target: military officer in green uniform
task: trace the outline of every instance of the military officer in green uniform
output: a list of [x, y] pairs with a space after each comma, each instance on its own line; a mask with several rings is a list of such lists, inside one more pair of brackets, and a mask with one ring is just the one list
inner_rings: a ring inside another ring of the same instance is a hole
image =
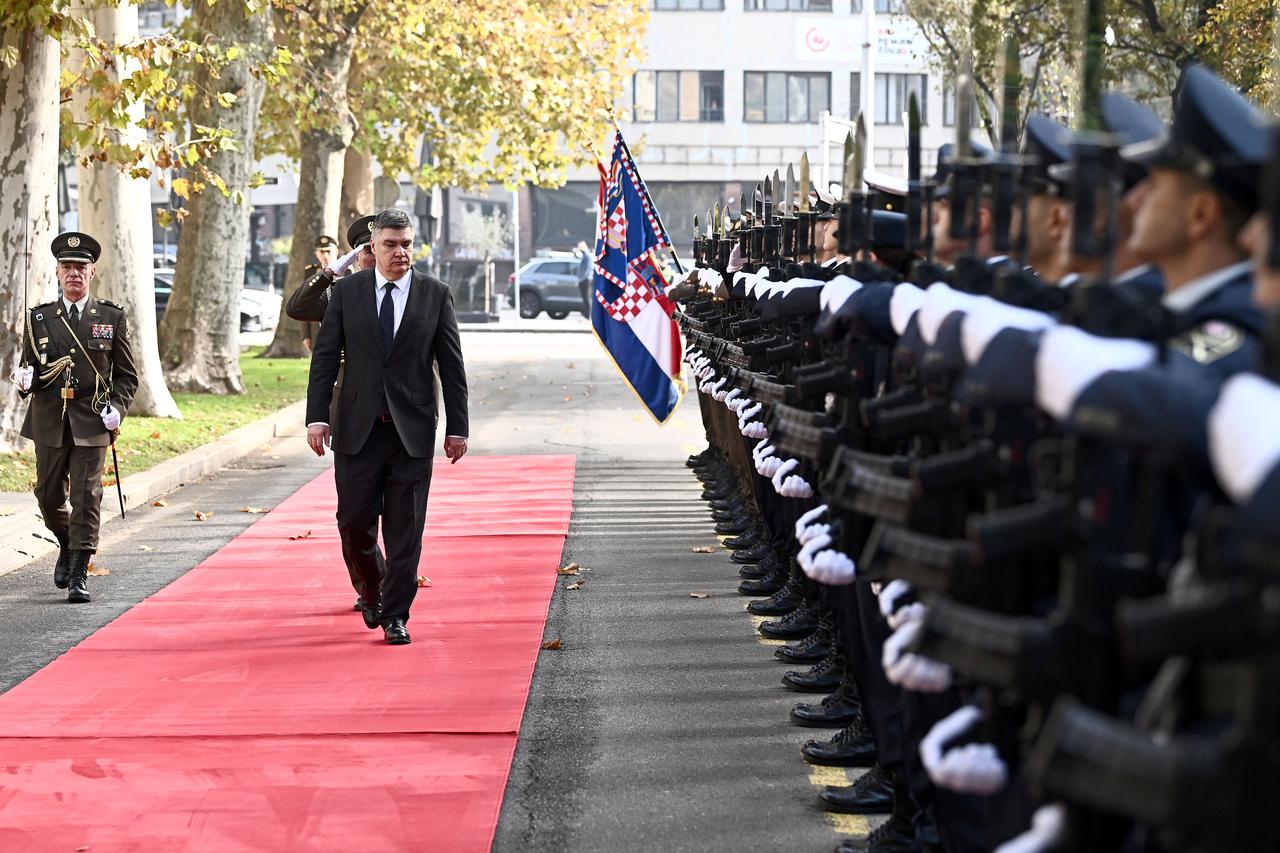
[[37, 466], [36, 495], [45, 525], [57, 538], [60, 549], [53, 580], [58, 588], [68, 588], [68, 602], [88, 602], [87, 569], [98, 544], [104, 460], [138, 385], [125, 314], [120, 305], [94, 297], [89, 290], [102, 247], [91, 235], [68, 231], [55, 237], [50, 248], [57, 261], [56, 274], [62, 292], [59, 299], [30, 309], [26, 322], [23, 360], [14, 377], [23, 396], [32, 398], [20, 433], [35, 443]]
[[[347, 232], [348, 245], [352, 246], [352, 251], [335, 262], [309, 266], [306, 271], [306, 279], [289, 297], [285, 305], [285, 314], [291, 318], [308, 324], [308, 332], [318, 332], [318, 325], [323, 319], [328, 303], [328, 289], [353, 266], [356, 271], [374, 267], [374, 259], [371, 247], [371, 228], [374, 217], [370, 215], [361, 218], [352, 223]], [[310, 335], [304, 329], [304, 338]]]
[[[307, 281], [312, 280], [318, 273], [332, 264], [334, 253], [337, 247], [337, 242], [332, 236], [322, 235], [317, 241], [314, 251], [316, 262], [307, 266], [304, 272]], [[303, 345], [310, 352], [315, 335], [318, 333], [318, 323], [305, 319], [302, 323], [303, 329]]]

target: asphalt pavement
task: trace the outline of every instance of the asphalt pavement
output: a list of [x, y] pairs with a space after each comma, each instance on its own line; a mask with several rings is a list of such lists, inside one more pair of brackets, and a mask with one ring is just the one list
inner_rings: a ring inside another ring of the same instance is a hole
[[[578, 457], [574, 510], [563, 562], [579, 562], [582, 574], [561, 580], [551, 603], [545, 637], [561, 639], [561, 649], [540, 654], [493, 849], [563, 851], [826, 851], [840, 833], [866, 831], [858, 817], [835, 823], [816, 807], [817, 784], [849, 782], [844, 772], [811, 769], [799, 759], [803, 740], [830, 732], [793, 728], [786, 719], [793, 702], [817, 699], [784, 691], [779, 680], [785, 670], [755, 632], [726, 552], [694, 553], [694, 547], [718, 544], [696, 482], [682, 461], [704, 446], [695, 398], [691, 394], [664, 429], [654, 425], [592, 336], [566, 328], [564, 333], [463, 334], [471, 387], [472, 453], [488, 454], [572, 453]], [[97, 562], [111, 574], [89, 578], [93, 604], [72, 607], [52, 585], [50, 557], [0, 578], [0, 691], [8, 689], [123, 612], [189, 570], [261, 516], [238, 511], [243, 507], [271, 508], [329, 465], [311, 454], [299, 432], [274, 441], [217, 474], [164, 496], [165, 507], [147, 506], [105, 526]], [[281, 590], [281, 607], [288, 607], [289, 590]], [[316, 571], [345, 571], [337, 564]]]

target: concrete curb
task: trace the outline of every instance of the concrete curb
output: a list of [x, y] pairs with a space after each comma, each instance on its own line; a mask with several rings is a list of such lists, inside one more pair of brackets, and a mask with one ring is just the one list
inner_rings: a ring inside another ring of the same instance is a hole
[[[262, 418], [234, 430], [221, 437], [141, 472], [123, 477], [121, 483], [127, 509], [137, 508], [176, 488], [214, 473], [232, 461], [245, 456], [274, 438], [300, 432], [305, 418], [305, 400], [301, 400]], [[30, 506], [3, 521], [9, 522], [0, 527], [0, 576], [21, 568], [33, 560], [54, 552], [57, 547], [37, 514]], [[103, 524], [119, 517], [118, 504], [114, 486], [104, 489], [102, 508]]]

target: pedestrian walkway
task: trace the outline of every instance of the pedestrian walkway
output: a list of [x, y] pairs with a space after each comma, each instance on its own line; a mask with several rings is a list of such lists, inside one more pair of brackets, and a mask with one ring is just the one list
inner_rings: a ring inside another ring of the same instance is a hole
[[352, 613], [332, 517], [334, 498], [331, 472], [321, 475], [187, 574], [0, 697], [0, 850], [203, 850], [224, 852], [273, 850], [486, 850], [490, 846], [568, 524], [574, 466], [573, 457], [469, 457], [465, 466], [437, 465], [424, 554], [425, 579], [410, 627], [416, 641], [404, 649], [387, 646]]

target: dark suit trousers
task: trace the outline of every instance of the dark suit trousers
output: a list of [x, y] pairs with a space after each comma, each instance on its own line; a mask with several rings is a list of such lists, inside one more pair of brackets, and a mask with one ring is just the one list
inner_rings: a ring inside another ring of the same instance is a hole
[[[433, 459], [412, 458], [405, 449], [393, 423], [376, 422], [359, 454], [335, 453], [335, 474], [338, 498], [337, 519], [344, 556], [353, 583], [367, 601], [377, 601], [376, 590], [381, 590], [381, 622], [397, 618], [407, 620], [416, 590]], [[385, 559], [378, 545], [379, 517], [386, 550]]]

